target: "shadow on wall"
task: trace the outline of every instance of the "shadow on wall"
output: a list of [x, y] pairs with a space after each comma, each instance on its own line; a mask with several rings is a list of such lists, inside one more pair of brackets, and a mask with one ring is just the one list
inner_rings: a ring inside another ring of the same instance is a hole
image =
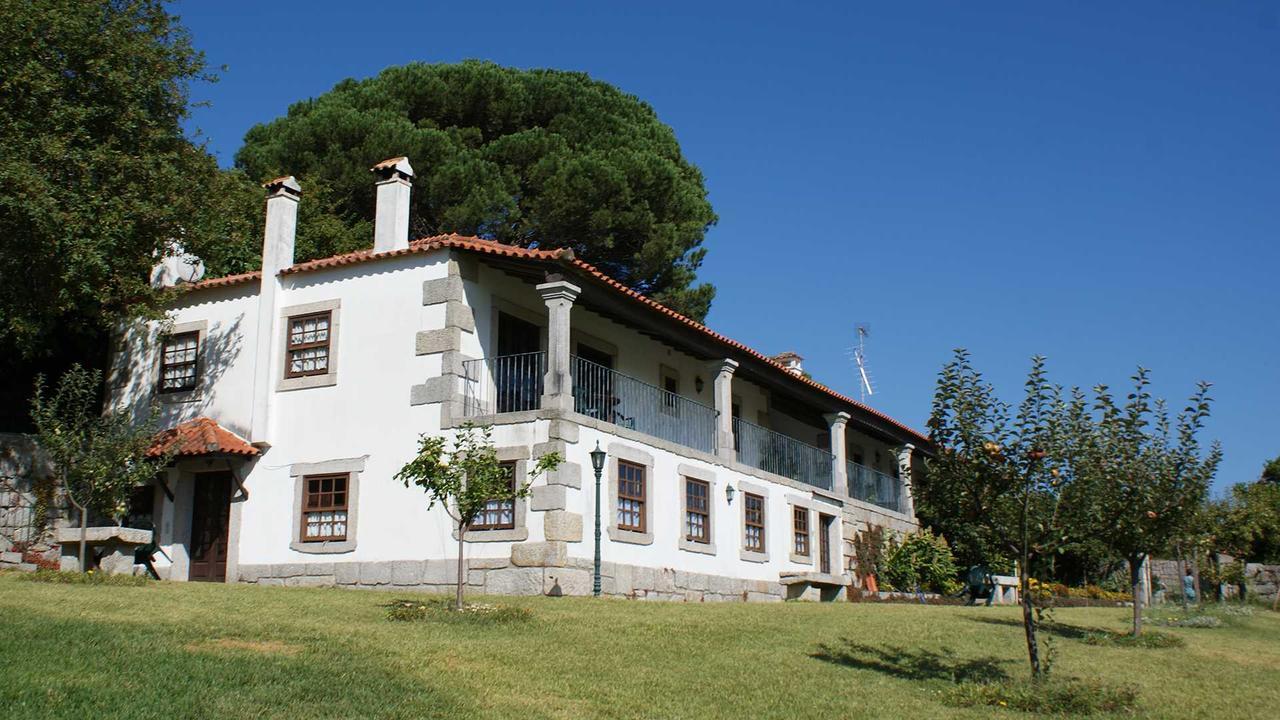
[[[165, 324], [154, 326], [143, 320], [133, 321], [122, 334], [122, 339], [118, 341], [108, 380], [109, 394], [108, 404], [113, 410], [128, 409], [139, 419], [145, 418], [153, 401], [160, 402], [159, 425], [169, 427], [199, 415], [207, 415], [215, 400], [214, 388], [220, 387], [221, 380], [238, 359], [242, 351], [245, 316], [242, 312], [232, 320], [211, 323], [201, 340], [199, 351], [199, 378], [196, 391], [162, 398], [158, 390], [160, 341], [169, 327]], [[249, 429], [235, 418], [216, 418], [227, 428], [245, 436]]]
[[892, 676], [910, 680], [943, 680], [957, 683], [972, 682], [993, 682], [1010, 678], [1001, 666], [1013, 662], [991, 656], [969, 659], [957, 657], [954, 651], [944, 647], [938, 651], [892, 646], [873, 646], [860, 643], [848, 638], [843, 638], [835, 642], [822, 644], [809, 656], [822, 661], [853, 668], [871, 670]]

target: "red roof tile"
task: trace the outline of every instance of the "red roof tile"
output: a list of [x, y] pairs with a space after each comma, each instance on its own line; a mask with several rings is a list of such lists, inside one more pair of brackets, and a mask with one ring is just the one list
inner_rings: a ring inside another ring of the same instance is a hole
[[202, 280], [192, 283], [181, 285], [179, 289], [191, 290], [216, 288], [233, 286], [258, 281], [261, 277], [261, 271], [252, 271], [246, 273]]
[[148, 456], [157, 457], [176, 447], [176, 456], [197, 456], [209, 454], [230, 454], [252, 456], [259, 454], [259, 450], [251, 445], [244, 439], [221, 426], [211, 419], [203, 416], [180, 424], [173, 428], [157, 433], [151, 447], [147, 451]]
[[[576, 258], [572, 250], [564, 248], [549, 250], [521, 248], [475, 237], [448, 234], [419, 239], [411, 242], [408, 248], [377, 253], [369, 249], [295, 264], [280, 271], [281, 275], [308, 272], [448, 248], [467, 250], [491, 255], [560, 263], [578, 270], [604, 285], [729, 347], [744, 353], [786, 374], [787, 378], [812, 387], [839, 401], [860, 409], [904, 431], [925, 443], [931, 442], [927, 436], [873, 408], [835, 391], [807, 377], [796, 375], [776, 360], [719, 333], [647, 297], [603, 273], [592, 265]], [[213, 287], [216, 280], [198, 282], [191, 287]]]

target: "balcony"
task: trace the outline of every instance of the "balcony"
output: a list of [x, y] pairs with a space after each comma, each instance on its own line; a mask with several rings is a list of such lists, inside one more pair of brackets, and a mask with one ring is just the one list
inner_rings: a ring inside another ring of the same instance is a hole
[[897, 512], [900, 511], [899, 480], [891, 476], [850, 461], [847, 465], [848, 493], [850, 497]]
[[[717, 410], [578, 356], [569, 356], [569, 369], [572, 382], [572, 407], [576, 413], [709, 454], [717, 453]], [[465, 361], [463, 365], [463, 396], [465, 417], [478, 417], [540, 409], [548, 366], [546, 353], [535, 352]], [[736, 417], [732, 423], [736, 459], [739, 463], [829, 491], [835, 490], [833, 480], [834, 456], [828, 451]], [[847, 463], [847, 487], [850, 497], [899, 512], [899, 479], [852, 462]]]
[[573, 355], [570, 367], [575, 412], [707, 453], [715, 453], [716, 410], [712, 408]]
[[775, 474], [791, 478], [812, 486], [827, 490], [832, 490], [833, 457], [831, 453], [790, 437], [738, 418], [733, 419], [733, 429], [738, 460], [744, 464]]

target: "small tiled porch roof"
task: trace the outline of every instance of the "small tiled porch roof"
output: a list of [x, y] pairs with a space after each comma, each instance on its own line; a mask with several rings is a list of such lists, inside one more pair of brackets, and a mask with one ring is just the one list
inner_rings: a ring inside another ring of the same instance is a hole
[[220, 454], [240, 455], [248, 457], [258, 455], [260, 451], [243, 438], [221, 426], [213, 420], [202, 416], [157, 433], [146, 455], [153, 457], [158, 457], [173, 449], [176, 456], [196, 456]]

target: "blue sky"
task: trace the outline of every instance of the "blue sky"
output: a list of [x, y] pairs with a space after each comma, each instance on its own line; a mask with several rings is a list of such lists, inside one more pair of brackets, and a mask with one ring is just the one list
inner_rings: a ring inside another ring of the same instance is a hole
[[687, 156], [702, 169], [720, 222], [707, 236], [708, 257], [700, 276], [719, 288], [709, 325], [764, 352], [798, 351], [816, 378], [853, 395], [858, 390], [849, 351], [857, 322], [871, 325], [868, 359], [877, 390], [872, 405], [923, 428], [937, 371], [955, 346], [968, 347], [987, 376], [1015, 401], [1032, 354], [1047, 354], [1054, 380], [1067, 385], [1124, 384], [1138, 363], [1153, 369], [1156, 393], [1180, 402], [1201, 378], [1214, 382], [1217, 403], [1208, 433], [1225, 444], [1218, 485], [1255, 478], [1263, 460], [1280, 452], [1280, 4], [1267, 0], [1233, 2], [769, 4], [734, 3], [507, 3], [369, 2], [264, 3], [260, 2], [179, 3], [176, 7], [213, 66], [227, 65], [218, 84], [195, 87], [194, 98], [211, 103], [192, 118], [224, 165], [229, 165], [248, 127], [283, 114], [291, 102], [323, 93], [345, 77], [367, 77], [390, 65], [481, 58], [516, 66], [581, 70], [645, 99], [675, 131]]

